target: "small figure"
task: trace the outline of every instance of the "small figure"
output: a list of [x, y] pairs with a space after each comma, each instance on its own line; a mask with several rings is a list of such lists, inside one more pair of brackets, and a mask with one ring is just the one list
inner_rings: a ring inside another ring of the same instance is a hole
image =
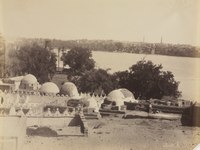
[[149, 107], [149, 113], [152, 113], [152, 104], [150, 102]]

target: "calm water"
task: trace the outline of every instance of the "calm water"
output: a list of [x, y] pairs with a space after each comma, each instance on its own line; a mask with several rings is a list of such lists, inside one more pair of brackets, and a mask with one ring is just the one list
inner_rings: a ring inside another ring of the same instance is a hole
[[162, 64], [164, 72], [165, 71], [170, 71], [174, 74], [176, 81], [180, 81], [179, 90], [182, 91], [182, 98], [200, 102], [200, 58], [177, 57], [168, 56], [152, 55], [139, 54], [123, 53], [116, 53], [106, 52], [94, 51], [93, 54], [93, 58], [96, 62], [96, 65], [101, 68], [106, 69], [111, 68], [110, 72], [113, 73], [113, 72], [127, 70], [127, 69], [138, 61], [144, 58], [147, 60], [151, 60], [153, 63], [158, 64]]

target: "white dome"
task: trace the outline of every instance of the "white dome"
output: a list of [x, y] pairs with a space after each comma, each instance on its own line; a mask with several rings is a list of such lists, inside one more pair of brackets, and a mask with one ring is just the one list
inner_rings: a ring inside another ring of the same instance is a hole
[[21, 82], [21, 83], [26, 84], [33, 84], [37, 83], [37, 80], [35, 76], [31, 74], [27, 74], [29, 75], [24, 76]]
[[42, 93], [49, 94], [55, 94], [59, 93], [59, 88], [58, 87], [55, 83], [51, 82], [47, 82], [45, 83], [41, 86], [39, 91]]
[[134, 98], [134, 96], [132, 92], [127, 89], [123, 88], [117, 90], [120, 90], [123, 94], [125, 98], [129, 98], [128, 97]]
[[128, 90], [123, 88], [121, 89], [114, 90], [109, 93], [107, 97], [107, 100], [112, 101], [113, 101], [117, 104], [115, 105], [118, 106], [124, 105], [124, 101], [128, 101], [131, 102], [135, 100], [134, 95]]
[[63, 94], [68, 95], [70, 97], [78, 97], [79, 95], [77, 88], [74, 83], [70, 82], [66, 82], [61, 86], [60, 93]]

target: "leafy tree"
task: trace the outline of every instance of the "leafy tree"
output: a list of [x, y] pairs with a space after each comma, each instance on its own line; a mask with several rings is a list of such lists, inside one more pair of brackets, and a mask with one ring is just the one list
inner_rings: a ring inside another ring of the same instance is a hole
[[39, 82], [42, 83], [51, 80], [56, 70], [56, 58], [55, 54], [48, 50], [36, 44], [32, 44], [34, 45], [26, 45], [22, 46], [19, 50], [11, 51], [11, 53], [9, 54], [11, 62], [10, 61], [9, 65], [12, 71], [16, 74], [22, 74], [29, 73], [35, 75]]
[[106, 70], [100, 69], [94, 69], [87, 72], [82, 76], [80, 78], [77, 83], [76, 83], [78, 87], [81, 92], [93, 92], [99, 94], [103, 93], [107, 94], [118, 86], [118, 84], [113, 75], [109, 74]]
[[92, 54], [90, 50], [86, 48], [76, 47], [74, 48], [73, 48], [67, 53], [63, 55], [62, 60], [64, 61], [64, 65], [68, 65], [70, 67], [69, 71], [71, 74], [72, 75], [81, 75], [86, 71], [88, 71], [94, 69], [95, 63], [93, 59], [92, 58]]
[[178, 97], [182, 94], [178, 91], [178, 88], [179, 82], [175, 81], [174, 77], [172, 73], [168, 71], [161, 71], [162, 67], [162, 65], [156, 65], [154, 64], [150, 61], [141, 60], [136, 64], [129, 68], [129, 71], [120, 72], [116, 73], [117, 78], [120, 86], [128, 89], [133, 92], [134, 92], [136, 98], [143, 99], [157, 98], [159, 99], [163, 97], [164, 96], [169, 96]]
[[129, 82], [130, 76], [130, 74], [128, 70], [125, 71], [117, 72], [113, 74], [113, 75], [117, 81], [119, 86], [122, 87], [126, 87], [126, 88], [130, 89], [132, 88], [128, 86], [130, 86]]

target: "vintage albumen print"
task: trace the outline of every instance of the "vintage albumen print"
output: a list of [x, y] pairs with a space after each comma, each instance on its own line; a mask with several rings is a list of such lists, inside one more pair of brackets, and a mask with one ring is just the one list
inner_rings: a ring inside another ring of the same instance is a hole
[[200, 36], [200, 13], [199, 8], [200, 0], [0, 0], [0, 150], [64, 150], [68, 149], [77, 150], [142, 150], [146, 149], [155, 150], [163, 150], [174, 149], [178, 150], [199, 149], [200, 139]]

